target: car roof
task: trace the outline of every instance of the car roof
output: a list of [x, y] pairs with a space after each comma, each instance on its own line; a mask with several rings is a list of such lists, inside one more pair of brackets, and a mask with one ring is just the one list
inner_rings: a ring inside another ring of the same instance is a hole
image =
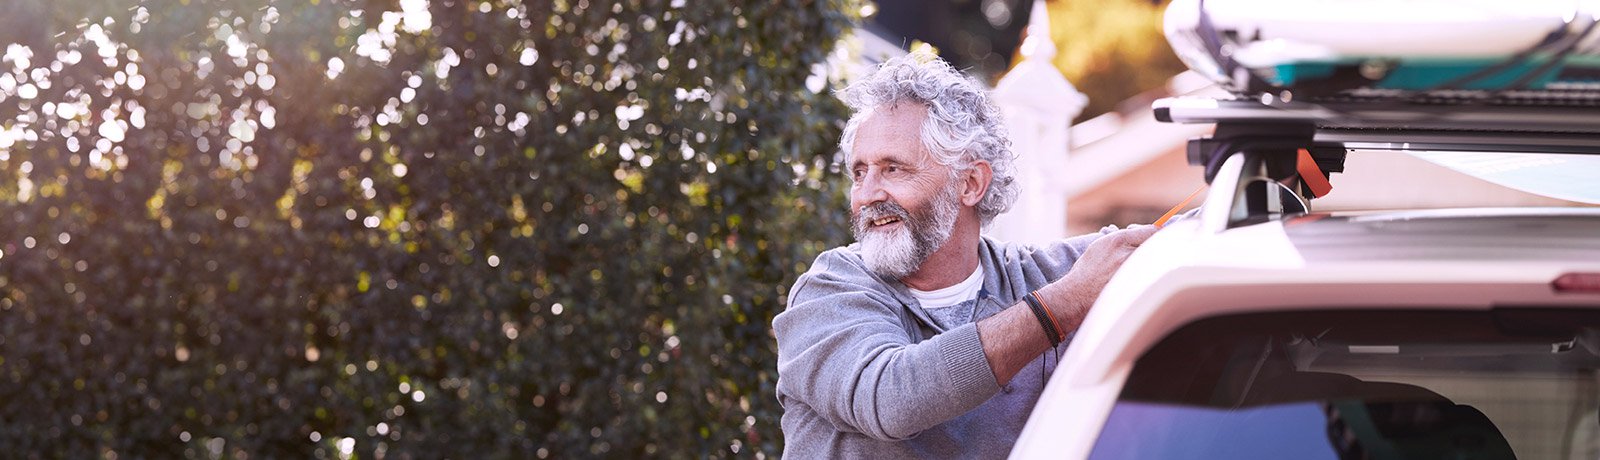
[[[1578, 258], [1600, 261], [1600, 208], [1480, 208], [1476, 209], [1443, 209], [1408, 211], [1380, 211], [1307, 214], [1288, 218], [1282, 222], [1283, 233], [1307, 263], [1368, 261], [1375, 262], [1479, 261], [1496, 262], [1533, 260], [1568, 261]], [[1234, 232], [1223, 232], [1218, 238], [1233, 238]]]

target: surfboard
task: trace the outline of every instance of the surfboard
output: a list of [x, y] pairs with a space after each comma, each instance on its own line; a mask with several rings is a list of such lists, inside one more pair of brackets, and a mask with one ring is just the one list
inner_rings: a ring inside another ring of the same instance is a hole
[[1439, 102], [1482, 101], [1518, 105], [1600, 105], [1600, 3], [1562, 0], [1174, 0], [1165, 12], [1164, 31], [1176, 54], [1192, 69], [1237, 94], [1350, 99], [1402, 99]]

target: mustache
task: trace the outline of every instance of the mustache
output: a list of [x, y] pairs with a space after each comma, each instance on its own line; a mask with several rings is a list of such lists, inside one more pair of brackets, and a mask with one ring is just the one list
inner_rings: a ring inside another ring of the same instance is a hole
[[869, 222], [884, 217], [897, 217], [904, 221], [910, 222], [910, 212], [903, 207], [895, 203], [887, 201], [884, 201], [862, 206], [856, 213], [852, 223], [858, 231], [866, 229]]

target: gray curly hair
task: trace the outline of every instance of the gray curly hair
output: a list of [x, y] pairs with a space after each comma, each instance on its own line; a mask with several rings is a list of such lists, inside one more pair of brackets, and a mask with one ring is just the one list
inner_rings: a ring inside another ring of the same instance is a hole
[[977, 160], [988, 161], [992, 172], [992, 180], [986, 193], [976, 206], [982, 226], [987, 227], [994, 217], [1008, 210], [1018, 196], [1019, 187], [1014, 175], [1014, 155], [998, 108], [988, 99], [982, 86], [959, 72], [942, 59], [917, 53], [888, 60], [869, 75], [859, 79], [838, 93], [854, 113], [844, 129], [840, 144], [847, 165], [851, 162], [853, 145], [860, 123], [880, 107], [912, 102], [927, 107], [928, 117], [921, 130], [921, 141], [938, 163], [951, 168], [953, 177], [972, 168]]

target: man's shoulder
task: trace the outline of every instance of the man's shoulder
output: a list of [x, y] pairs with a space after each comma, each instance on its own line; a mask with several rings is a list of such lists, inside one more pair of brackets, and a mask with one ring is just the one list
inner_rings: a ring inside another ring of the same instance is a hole
[[868, 270], [860, 253], [860, 243], [853, 243], [848, 245], [840, 246], [824, 251], [817, 256], [806, 270], [805, 274], [838, 272], [868, 274]]
[[[897, 301], [896, 287], [867, 268], [855, 245], [835, 247], [818, 255], [809, 268], [796, 279], [789, 289], [787, 307], [775, 320], [777, 325], [781, 317], [790, 316], [797, 310], [807, 310], [806, 306], [821, 307], [834, 312], [842, 311], [841, 307], [851, 306], [876, 311], [885, 311], [903, 303]], [[831, 299], [823, 303], [812, 303], [819, 299]]]
[[807, 269], [798, 277], [793, 285], [792, 294], [799, 295], [799, 291], [809, 291], [812, 295], [841, 290], [853, 291], [858, 290], [888, 292], [892, 290], [886, 282], [868, 268], [861, 255], [858, 243], [833, 248], [819, 254]]
[[1078, 243], [1079, 237], [1068, 238], [1041, 242], [1014, 242], [997, 240], [984, 235], [983, 240], [983, 246], [991, 253], [1003, 260], [1022, 260], [1042, 255], [1051, 255], [1069, 253]]

